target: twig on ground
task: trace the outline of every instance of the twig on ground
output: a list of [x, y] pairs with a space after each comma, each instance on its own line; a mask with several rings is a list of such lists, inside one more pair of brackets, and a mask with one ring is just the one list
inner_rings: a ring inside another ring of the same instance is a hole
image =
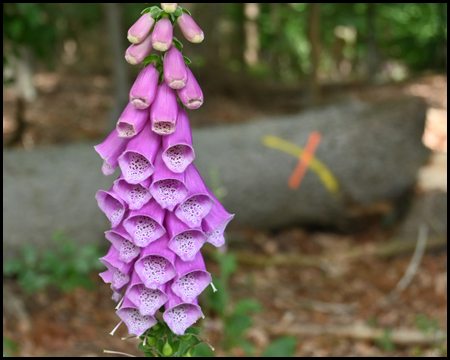
[[396, 299], [400, 293], [406, 289], [410, 283], [417, 271], [421, 262], [426, 247], [428, 236], [428, 226], [422, 223], [419, 228], [418, 238], [415, 250], [407, 269], [404, 275], [397, 285], [395, 289], [385, 298], [385, 302], [388, 303]]

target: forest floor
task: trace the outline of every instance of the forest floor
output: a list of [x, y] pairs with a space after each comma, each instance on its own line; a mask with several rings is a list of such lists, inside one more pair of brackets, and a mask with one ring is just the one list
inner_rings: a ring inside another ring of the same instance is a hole
[[[239, 268], [229, 279], [230, 311], [239, 299], [254, 299], [262, 305], [263, 311], [252, 314], [253, 324], [243, 335], [255, 348], [255, 355], [260, 355], [270, 343], [281, 336], [289, 335], [297, 338], [294, 356], [446, 356], [447, 340], [447, 254], [441, 247], [425, 253], [411, 281], [403, 291], [395, 291], [411, 262], [415, 241], [409, 250], [381, 256], [375, 249], [389, 244], [396, 229], [384, 229], [378, 223], [362, 232], [349, 235], [295, 228], [289, 228], [277, 233], [251, 232], [229, 235], [228, 252], [237, 255]], [[3, 320], [4, 352], [6, 339], [15, 343], [17, 347], [6, 349], [14, 356], [104, 356], [103, 349], [121, 351], [140, 356], [136, 339], [120, 341], [127, 333], [123, 325], [113, 337], [108, 334], [118, 323], [109, 289], [94, 272], [91, 276], [96, 285], [95, 290], [78, 289], [64, 294], [52, 288], [29, 296], [14, 279], [3, 278], [4, 303]], [[100, 75], [89, 78], [72, 74], [38, 73], [34, 78], [39, 95], [35, 101], [26, 104], [24, 115], [27, 125], [21, 141], [14, 147], [33, 147], [102, 137], [113, 98], [111, 80]], [[354, 98], [374, 102], [396, 96], [411, 95], [423, 97], [429, 105], [426, 128], [423, 139], [425, 145], [446, 158], [447, 146], [447, 77], [432, 75], [401, 83], [367, 87], [360, 85], [347, 87], [343, 90], [336, 87], [324, 88], [325, 102], [345, 98]], [[204, 106], [191, 116], [192, 127], [198, 127], [210, 124], [246, 121], [268, 115], [301, 111], [301, 91], [290, 90], [274, 100], [271, 108], [264, 108], [217, 93], [205, 102]], [[216, 356], [227, 355], [221, 345], [225, 339], [223, 321], [213, 312], [205, 312], [206, 318], [195, 325], [204, 327], [202, 334], [216, 347]], [[16, 129], [16, 100], [13, 90], [3, 89], [3, 137], [5, 145]], [[220, 269], [208, 250], [206, 257], [207, 267], [213, 276], [219, 276]], [[228, 349], [233, 356], [246, 356], [241, 348]], [[251, 254], [262, 262], [250, 261], [240, 254]], [[296, 263], [295, 256], [311, 259], [309, 263]]]

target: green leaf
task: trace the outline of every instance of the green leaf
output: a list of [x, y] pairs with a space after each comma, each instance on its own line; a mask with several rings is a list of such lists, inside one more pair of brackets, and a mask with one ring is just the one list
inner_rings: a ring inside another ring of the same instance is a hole
[[191, 15], [190, 11], [186, 10], [188, 9], [182, 8], [182, 11], [187, 14], [191, 16]]
[[183, 56], [185, 64], [188, 65], [192, 63], [192, 62], [188, 57], [184, 56]]
[[186, 329], [185, 334], [199, 335], [201, 331], [201, 328], [199, 327], [188, 327], [190, 328]]
[[264, 309], [263, 308], [260, 303], [255, 300], [251, 299], [245, 299], [238, 301], [236, 305], [235, 304], [234, 313], [237, 314], [245, 314], [251, 312], [260, 312]]
[[183, 47], [183, 44], [175, 37], [173, 37], [173, 43], [177, 49], [181, 52]]
[[227, 336], [236, 338], [240, 336], [246, 330], [251, 327], [252, 323], [252, 322], [251, 318], [245, 315], [239, 314], [233, 314], [231, 317], [226, 320], [225, 324], [226, 326], [225, 331], [227, 335]]
[[177, 18], [182, 15], [182, 9], [179, 5], [176, 10], [173, 13], [173, 15]]
[[6, 276], [11, 276], [20, 273], [23, 266], [22, 262], [16, 259], [9, 259], [11, 260], [6, 260], [3, 265], [3, 275]]
[[145, 8], [145, 9], [141, 11], [141, 15], [146, 14], [144, 13], [149, 13], [153, 7], [147, 7], [149, 8]]
[[24, 262], [24, 264], [28, 267], [34, 267], [37, 261], [37, 253], [35, 248], [30, 244], [26, 244], [23, 248], [22, 250], [22, 254]]
[[214, 357], [215, 355], [208, 345], [202, 342], [196, 346], [195, 345], [196, 352], [196, 356], [199, 357]]
[[264, 352], [262, 356], [265, 357], [294, 357], [295, 348], [297, 344], [297, 340], [295, 337], [291, 337], [285, 336], [287, 337], [282, 337], [277, 339], [268, 346]]
[[238, 341], [238, 345], [245, 351], [248, 356], [253, 356], [254, 354], [254, 347], [251, 343], [244, 339], [240, 339], [242, 340]]

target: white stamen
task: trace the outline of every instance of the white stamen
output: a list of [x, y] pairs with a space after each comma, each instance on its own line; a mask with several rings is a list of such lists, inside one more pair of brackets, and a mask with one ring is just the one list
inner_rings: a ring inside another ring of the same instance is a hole
[[133, 334], [132, 336], [124, 337], [121, 338], [121, 340], [126, 340], [131, 339], [135, 337]]
[[217, 290], [212, 282], [211, 281], [211, 286], [213, 290], [213, 292], [217, 292]]
[[147, 331], [143, 342], [143, 346], [147, 345], [146, 344], [146, 340], [148, 335], [148, 331]]
[[136, 357], [136, 356], [129, 354], [121, 352], [114, 351], [104, 350], [103, 351], [104, 353], [115, 354], [124, 355], [130, 357]]
[[115, 309], [119, 309], [122, 304], [124, 300], [124, 297], [122, 297], [122, 298], [119, 302]]
[[114, 335], [115, 332], [122, 323], [124, 321], [119, 322], [119, 323], [110, 333], [110, 335]]

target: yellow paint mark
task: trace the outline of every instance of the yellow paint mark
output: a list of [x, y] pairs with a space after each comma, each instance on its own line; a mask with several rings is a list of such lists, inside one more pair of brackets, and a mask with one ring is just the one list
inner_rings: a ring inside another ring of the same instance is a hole
[[[309, 167], [311, 170], [317, 174], [320, 180], [327, 190], [334, 195], [339, 194], [339, 184], [337, 180], [327, 166], [315, 157], [314, 156], [311, 160]], [[262, 138], [262, 142], [265, 146], [279, 150], [291, 155], [299, 159], [300, 159], [304, 152], [303, 148], [290, 142], [274, 136], [267, 135]]]

